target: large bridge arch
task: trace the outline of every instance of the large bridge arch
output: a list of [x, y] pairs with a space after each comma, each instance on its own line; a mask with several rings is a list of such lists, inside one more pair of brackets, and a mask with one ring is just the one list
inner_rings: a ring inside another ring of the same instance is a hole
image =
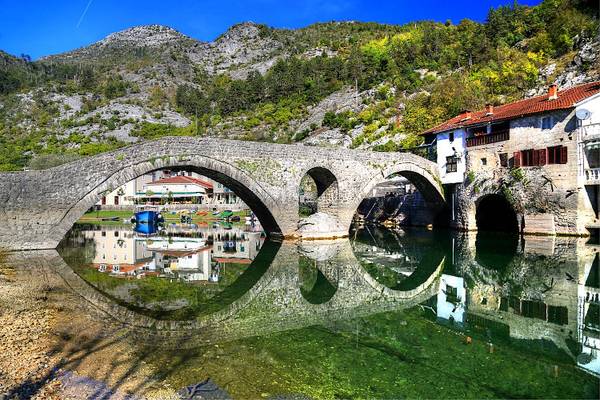
[[187, 169], [192, 170], [223, 184], [234, 191], [253, 211], [257, 216], [267, 233], [273, 235], [281, 235], [281, 230], [273, 214], [278, 214], [279, 208], [275, 200], [264, 190], [260, 184], [242, 170], [228, 163], [205, 156], [196, 155], [185, 157], [163, 157], [159, 159], [149, 158], [124, 167], [107, 176], [105, 180], [88, 192], [73, 205], [61, 220], [56, 229], [56, 234], [62, 238], [81, 216], [101, 199], [103, 195], [110, 192], [131, 180], [147, 173], [162, 169]]

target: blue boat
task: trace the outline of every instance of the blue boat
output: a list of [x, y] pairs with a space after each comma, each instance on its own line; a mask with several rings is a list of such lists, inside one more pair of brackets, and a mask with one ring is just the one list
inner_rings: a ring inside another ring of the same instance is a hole
[[158, 209], [150, 209], [146, 208], [136, 212], [132, 221], [137, 224], [145, 224], [154, 225], [165, 222]]
[[150, 235], [154, 234], [158, 232], [158, 228], [156, 224], [138, 224], [136, 223], [134, 230], [135, 232], [146, 235]]

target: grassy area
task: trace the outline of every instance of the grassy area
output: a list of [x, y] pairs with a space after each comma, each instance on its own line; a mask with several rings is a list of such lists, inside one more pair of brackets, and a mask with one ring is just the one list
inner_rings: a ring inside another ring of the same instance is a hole
[[79, 220], [79, 222], [89, 222], [100, 221], [105, 218], [112, 218], [117, 217], [121, 219], [129, 219], [133, 216], [134, 212], [131, 210], [121, 210], [117, 211], [107, 210], [102, 210], [98, 211], [94, 211], [85, 213]]
[[[134, 210], [101, 210], [99, 211], [94, 211], [86, 213], [77, 221], [80, 223], [90, 223], [108, 225], [118, 225], [122, 224], [124, 219], [128, 221], [134, 216]], [[213, 216], [210, 210], [207, 215], [202, 216], [194, 214], [192, 220], [194, 223], [211, 221], [215, 221], [221, 219], [219, 216]], [[166, 222], [180, 222], [180, 214], [174, 214], [170, 213], [163, 213]], [[232, 216], [240, 216], [243, 222], [244, 217], [248, 215], [248, 211], [244, 210], [240, 211], [235, 211]], [[102, 219], [113, 218], [118, 217], [120, 221], [106, 221]]]

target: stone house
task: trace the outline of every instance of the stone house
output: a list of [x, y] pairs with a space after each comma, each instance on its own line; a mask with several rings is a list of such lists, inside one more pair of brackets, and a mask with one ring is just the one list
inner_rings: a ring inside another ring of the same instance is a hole
[[452, 227], [469, 230], [483, 229], [520, 231], [524, 233], [588, 235], [597, 232], [600, 227], [599, 209], [600, 195], [600, 81], [561, 90], [555, 85], [550, 86], [546, 94], [498, 106], [489, 105], [478, 111], [466, 111], [421, 134], [435, 151], [441, 179], [447, 190]]

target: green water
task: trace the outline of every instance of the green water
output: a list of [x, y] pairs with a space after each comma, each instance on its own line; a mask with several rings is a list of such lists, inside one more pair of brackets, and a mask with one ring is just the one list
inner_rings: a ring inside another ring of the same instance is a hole
[[582, 239], [474, 234], [420, 230], [389, 231], [371, 227], [351, 232], [350, 238], [331, 242], [295, 243], [274, 243], [255, 232], [206, 228], [184, 232], [178, 229], [149, 237], [136, 235], [128, 228], [77, 226], [62, 243], [59, 253], [77, 275], [108, 300], [138, 314], [160, 320], [198, 322], [204, 329], [192, 332], [186, 346], [164, 348], [153, 343], [150, 350], [140, 342], [139, 355], [147, 363], [160, 367], [161, 377], [173, 387], [182, 387], [210, 378], [235, 398], [262, 398], [290, 394], [322, 398], [598, 398], [600, 365], [600, 327], [597, 294], [600, 286], [596, 248]]

